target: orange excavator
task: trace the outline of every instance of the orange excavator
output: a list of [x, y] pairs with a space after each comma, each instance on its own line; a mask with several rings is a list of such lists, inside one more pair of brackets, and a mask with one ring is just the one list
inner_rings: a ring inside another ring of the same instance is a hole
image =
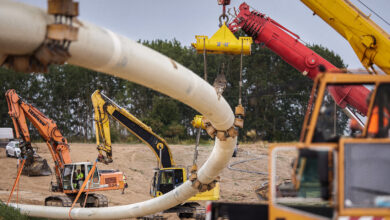
[[[5, 94], [9, 110], [9, 114], [11, 117], [15, 128], [16, 136], [23, 138], [23, 143], [21, 146], [21, 157], [25, 159], [26, 170], [39, 175], [39, 168], [45, 167], [42, 164], [43, 159], [34, 155], [26, 119], [27, 118], [38, 131], [40, 135], [46, 143], [49, 149], [53, 159], [56, 178], [56, 182], [51, 182], [51, 191], [64, 193], [66, 195], [58, 195], [54, 194], [45, 199], [45, 205], [50, 206], [59, 206], [70, 207], [75, 200], [86, 207], [104, 207], [108, 206], [108, 200], [105, 195], [93, 193], [99, 191], [124, 189], [123, 173], [118, 171], [110, 170], [99, 170], [96, 168], [90, 179], [84, 179], [93, 168], [93, 163], [89, 162], [82, 162], [72, 163], [70, 155], [70, 147], [66, 138], [62, 135], [54, 121], [46, 116], [40, 111], [32, 105], [27, 103], [11, 88]], [[82, 187], [84, 181], [87, 181], [86, 188]]]

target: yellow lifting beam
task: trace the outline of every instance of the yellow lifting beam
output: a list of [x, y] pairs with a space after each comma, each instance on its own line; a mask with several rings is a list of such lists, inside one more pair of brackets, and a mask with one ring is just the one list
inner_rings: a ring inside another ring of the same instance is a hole
[[196, 49], [198, 53], [203, 53], [205, 52], [211, 54], [224, 54], [241, 55], [239, 54], [247, 55], [251, 55], [251, 45], [253, 41], [251, 37], [241, 37], [240, 36], [238, 40], [234, 35], [228, 28], [225, 23], [221, 27], [209, 40], [207, 36], [199, 35], [195, 36], [196, 38], [196, 43], [192, 43], [192, 46]]

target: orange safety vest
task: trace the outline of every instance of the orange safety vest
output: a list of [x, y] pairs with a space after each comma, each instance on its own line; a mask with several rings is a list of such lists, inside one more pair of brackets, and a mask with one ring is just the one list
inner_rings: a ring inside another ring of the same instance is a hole
[[[372, 112], [370, 121], [368, 127], [368, 133], [371, 134], [378, 134], [379, 124], [379, 110], [378, 106], [375, 106]], [[387, 109], [384, 109], [383, 126], [387, 126], [388, 124], [389, 113], [388, 113]]]

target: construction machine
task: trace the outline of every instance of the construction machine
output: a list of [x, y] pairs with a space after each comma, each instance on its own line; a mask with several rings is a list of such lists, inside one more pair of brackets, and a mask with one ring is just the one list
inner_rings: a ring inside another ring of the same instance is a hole
[[[157, 167], [154, 171], [150, 192], [151, 197], [157, 197], [167, 193], [185, 182], [188, 178], [187, 169], [176, 165], [173, 159], [170, 147], [164, 139], [152, 131], [152, 129], [137, 118], [98, 90], [96, 90], [91, 96], [94, 109], [95, 128], [96, 134], [97, 148], [99, 152], [99, 161], [107, 164], [112, 162], [112, 147], [111, 143], [109, 117], [118, 122], [145, 144], [151, 149], [157, 160]], [[199, 204], [195, 202], [187, 202], [164, 212], [176, 212], [180, 216], [195, 217], [193, 214]], [[199, 193], [189, 199], [189, 201], [214, 200], [219, 200], [219, 183], [215, 183], [215, 187], [205, 192]]]
[[[268, 203], [259, 205], [250, 205], [252, 216], [246, 215], [239, 219], [261, 218], [276, 219], [359, 219], [364, 217], [372, 219], [390, 219], [390, 175], [388, 171], [390, 167], [390, 140], [389, 135], [390, 127], [388, 111], [390, 113], [390, 76], [374, 76], [366, 74], [319, 74], [315, 79], [303, 125], [299, 142], [291, 143], [276, 143], [270, 145], [269, 156], [269, 164]], [[326, 89], [329, 85], [340, 87], [351, 85], [362, 85], [373, 88], [369, 101], [368, 117], [365, 128], [359, 136], [348, 136], [347, 130], [335, 131], [330, 119], [337, 115], [329, 105], [329, 101], [326, 95]], [[250, 206], [239, 205], [234, 208], [232, 204], [217, 203], [213, 202], [208, 206], [210, 220], [225, 216], [229, 216], [234, 219], [235, 214]], [[287, 196], [283, 195], [279, 189], [284, 179], [292, 179], [291, 193]], [[370, 126], [376, 126], [376, 134], [369, 136], [367, 131]], [[292, 166], [288, 165], [282, 161], [290, 161]], [[289, 175], [284, 174], [286, 170], [290, 170]]]
[[[249, 36], [253, 38], [254, 42], [265, 46], [277, 54], [285, 61], [304, 75], [313, 80], [321, 71], [325, 71], [338, 73], [342, 72], [341, 70], [300, 42], [300, 37], [277, 22], [259, 11], [254, 10], [250, 10], [250, 6], [246, 3], [242, 3], [239, 8], [239, 12], [233, 20], [229, 24], [229, 29], [234, 33], [241, 29]], [[360, 120], [351, 108], [355, 109], [362, 115], [367, 114], [367, 108], [365, 100], [370, 91], [363, 86], [352, 85], [344, 87], [337, 87], [329, 86], [328, 90], [335, 101], [343, 110], [348, 116], [360, 121]]]
[[313, 15], [317, 15], [333, 28], [348, 41], [364, 67], [371, 73], [376, 73], [374, 66], [375, 65], [385, 72], [386, 74], [390, 74], [390, 35], [370, 19], [370, 15], [366, 15], [348, 0], [334, 0], [330, 1], [324, 0], [302, 0], [300, 1], [313, 11]]
[[[63, 193], [66, 195], [59, 195], [55, 194], [45, 198], [45, 206], [59, 206], [70, 207], [74, 201], [79, 192], [81, 195], [76, 202], [83, 204], [87, 207], [104, 207], [108, 206], [108, 200], [105, 195], [93, 193], [94, 192], [123, 189], [124, 185], [122, 172], [111, 170], [99, 170], [96, 168], [89, 181], [85, 178], [93, 167], [92, 162], [80, 162], [72, 163], [70, 155], [70, 147], [66, 138], [62, 135], [55, 122], [51, 119], [47, 117], [35, 107], [25, 101], [12, 89], [5, 93], [9, 109], [9, 114], [12, 118], [16, 134], [21, 137], [24, 144], [20, 146], [21, 150], [21, 157], [26, 159], [25, 163], [28, 168], [27, 170], [31, 172], [38, 172], [42, 167], [42, 162], [33, 155], [33, 151], [27, 123], [26, 122], [27, 118], [38, 131], [40, 135], [45, 142], [52, 156], [56, 178], [56, 182], [51, 182], [51, 191]], [[88, 181], [87, 187], [81, 192], [80, 191], [81, 184], [85, 181]]]

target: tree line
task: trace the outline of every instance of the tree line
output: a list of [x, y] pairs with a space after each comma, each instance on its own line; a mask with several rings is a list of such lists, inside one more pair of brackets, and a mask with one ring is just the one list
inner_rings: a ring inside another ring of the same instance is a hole
[[[12, 127], [12, 122], [8, 114], [8, 109], [4, 94], [9, 89], [14, 89], [25, 100], [36, 107], [56, 122], [63, 135], [72, 141], [94, 141], [93, 108], [90, 97], [95, 90], [99, 89], [148, 125], [158, 134], [168, 140], [175, 142], [183, 140], [194, 139], [194, 131], [190, 123], [197, 112], [185, 105], [166, 96], [144, 87], [131, 82], [95, 71], [70, 65], [51, 66], [48, 74], [36, 73], [27, 74], [15, 72], [4, 68], [0, 68], [0, 127]], [[274, 141], [289, 141], [298, 139], [312, 85], [312, 81], [297, 71], [268, 49], [258, 45], [252, 45], [252, 55], [243, 57], [243, 87], [242, 92], [243, 102], [246, 112], [244, 128], [240, 130], [240, 140], [247, 141], [261, 140]], [[223, 95], [233, 109], [238, 103], [238, 91], [240, 60], [240, 56], [224, 55], [207, 55], [208, 80], [211, 85], [224, 64], [224, 70], [228, 84]], [[199, 54], [192, 48], [184, 46], [176, 40], [155, 40], [140, 42], [145, 45], [173, 59], [203, 77], [203, 56]], [[339, 56], [326, 48], [319, 45], [311, 45], [312, 49], [339, 68], [344, 68], [345, 64]], [[127, 142], [137, 140], [117, 123], [112, 123], [111, 129], [113, 141]], [[30, 132], [35, 139], [39, 138], [38, 132], [30, 126]], [[346, 120], [338, 124], [339, 129], [344, 129]]]

